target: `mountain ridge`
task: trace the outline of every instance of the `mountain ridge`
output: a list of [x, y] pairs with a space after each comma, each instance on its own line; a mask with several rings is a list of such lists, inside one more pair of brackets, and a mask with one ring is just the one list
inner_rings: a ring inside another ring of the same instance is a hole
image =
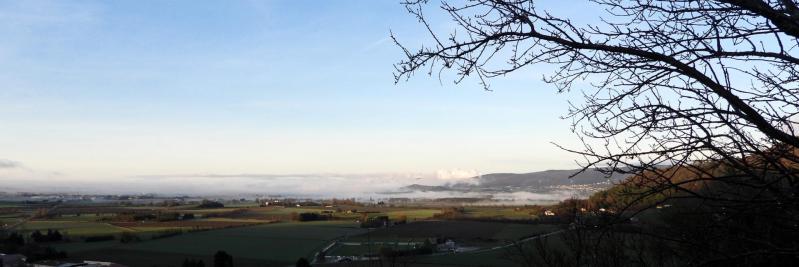
[[401, 190], [410, 191], [430, 191], [434, 192], [445, 191], [524, 191], [535, 192], [546, 191], [561, 187], [576, 187], [595, 186], [599, 188], [608, 188], [615, 182], [621, 181], [628, 176], [627, 174], [615, 173], [609, 176], [595, 167], [581, 171], [581, 169], [552, 170], [548, 170], [526, 173], [493, 173], [467, 178], [465, 182], [458, 182], [453, 184], [437, 185], [432, 185], [412, 184], [401, 188]]

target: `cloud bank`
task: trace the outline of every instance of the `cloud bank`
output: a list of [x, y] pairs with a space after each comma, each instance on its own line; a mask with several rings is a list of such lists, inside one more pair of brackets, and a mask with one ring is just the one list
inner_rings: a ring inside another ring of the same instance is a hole
[[0, 159], [0, 169], [6, 169], [19, 168], [23, 166], [18, 162], [13, 161], [5, 159]]

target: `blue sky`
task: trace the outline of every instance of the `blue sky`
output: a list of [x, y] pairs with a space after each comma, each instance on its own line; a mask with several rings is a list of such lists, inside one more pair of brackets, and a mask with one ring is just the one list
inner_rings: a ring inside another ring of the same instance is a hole
[[[104, 181], [149, 175], [262, 173], [266, 174], [333, 173], [345, 174], [400, 173], [522, 172], [573, 167], [575, 156], [556, 149], [550, 142], [575, 145], [568, 123], [558, 118], [566, 112], [568, 96], [556, 94], [554, 87], [541, 82], [546, 66], [492, 81], [493, 92], [484, 91], [474, 80], [457, 85], [422, 75], [394, 85], [391, 66], [403, 55], [388, 39], [390, 29], [412, 48], [426, 41], [426, 32], [396, 1], [0, 1], [0, 100], [0, 158], [21, 167], [0, 169], [0, 179], [55, 179], [59, 181]], [[452, 24], [438, 16], [433, 26], [447, 32]], [[563, 12], [577, 12], [567, 7]]]

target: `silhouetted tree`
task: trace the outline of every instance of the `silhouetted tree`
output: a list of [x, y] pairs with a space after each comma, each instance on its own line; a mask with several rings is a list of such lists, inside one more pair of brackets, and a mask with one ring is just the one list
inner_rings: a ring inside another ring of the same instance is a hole
[[0, 245], [0, 250], [4, 253], [16, 253], [19, 249], [25, 245], [25, 240], [23, 236], [15, 232], [7, 233], [9, 232], [0, 232], [0, 237], [2, 237]]
[[122, 243], [128, 243], [140, 241], [140, 239], [136, 234], [129, 232], [123, 232], [120, 234], [119, 241]]
[[224, 206], [224, 204], [220, 202], [204, 199], [197, 207], [200, 208], [223, 208]]
[[11, 244], [18, 245], [20, 246], [25, 244], [25, 242], [24, 238], [21, 234], [15, 233], [11, 233], [7, 239], [7, 242]]
[[304, 258], [299, 258], [296, 263], [295, 266], [298, 267], [309, 267], [311, 266], [308, 260]]
[[[725, 264], [750, 265], [775, 264], [799, 259], [799, 177], [799, 50], [799, 7], [795, 0], [721, 0], [709, 1], [669, 0], [593, 0], [589, 7], [602, 13], [597, 24], [580, 24], [538, 8], [533, 0], [475, 0], [452, 4], [445, 1], [438, 5], [455, 23], [457, 30], [444, 37], [433, 28], [424, 14], [428, 1], [410, 0], [404, 5], [432, 35], [428, 45], [417, 50], [409, 50], [392, 34], [395, 43], [404, 51], [406, 58], [396, 65], [395, 77], [398, 82], [420, 71], [444, 77], [451, 71], [457, 84], [472, 76], [486, 89], [490, 88], [489, 79], [521, 72], [536, 64], [547, 64], [555, 67], [553, 73], [543, 78], [561, 92], [582, 91], [580, 99], [573, 99], [566, 117], [573, 120], [573, 130], [583, 142], [584, 148], [563, 148], [582, 157], [585, 169], [597, 167], [608, 173], [626, 173], [634, 176], [602, 199], [602, 204], [611, 204], [615, 219], [602, 226], [619, 233], [620, 229], [611, 225], [627, 222], [632, 217], [665, 204], [676, 206], [657, 215], [667, 225], [625, 232], [657, 239], [675, 251], [682, 264], [700, 265]], [[691, 223], [678, 223], [682, 218]]]
[[183, 267], [205, 267], [205, 265], [203, 261], [201, 260], [188, 259], [184, 259], [183, 263], [182, 264]]
[[35, 242], [42, 242], [44, 241], [44, 237], [42, 233], [38, 230], [35, 230], [35, 231], [31, 233], [31, 239]]
[[49, 236], [50, 241], [55, 241], [55, 242], [64, 240], [63, 239], [63, 235], [58, 231], [60, 230], [54, 230], [50, 236], [50, 238]]
[[232, 267], [233, 265], [233, 257], [226, 252], [220, 250], [215, 253], [214, 258], [214, 267]]

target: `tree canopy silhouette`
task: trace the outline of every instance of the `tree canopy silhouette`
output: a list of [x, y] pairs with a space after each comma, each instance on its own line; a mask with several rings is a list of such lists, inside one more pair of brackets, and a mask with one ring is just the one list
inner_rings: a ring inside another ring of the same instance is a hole
[[[688, 259], [693, 265], [738, 259], [772, 260], [783, 257], [794, 259], [798, 256], [799, 218], [799, 74], [799, 7], [794, 0], [727, 0], [705, 1], [671, 0], [601, 0], [587, 1], [601, 19], [597, 24], [581, 24], [541, 9], [531, 0], [471, 0], [456, 4], [448, 2], [408, 1], [403, 4], [430, 34], [429, 42], [421, 48], [408, 48], [392, 33], [393, 39], [406, 57], [395, 65], [395, 81], [400, 82], [420, 72], [430, 75], [454, 74], [456, 84], [473, 76], [488, 91], [492, 79], [514, 73], [522, 73], [531, 65], [544, 64], [557, 67], [543, 78], [560, 92], [579, 91], [583, 97], [571, 100], [566, 118], [573, 120], [572, 129], [583, 141], [584, 147], [564, 149], [581, 155], [583, 167], [635, 175], [626, 185], [624, 205], [618, 206], [619, 223], [658, 205], [679, 202], [684, 207], [691, 206], [693, 214], [702, 214], [693, 226], [705, 230], [698, 233], [709, 237], [703, 242], [694, 241], [696, 236], [685, 236], [686, 228], [677, 228], [682, 235], [660, 234], [663, 238], [703, 252], [701, 257]], [[425, 13], [430, 8], [445, 12], [456, 26], [455, 32], [436, 32]], [[724, 247], [735, 242], [740, 248]]]

